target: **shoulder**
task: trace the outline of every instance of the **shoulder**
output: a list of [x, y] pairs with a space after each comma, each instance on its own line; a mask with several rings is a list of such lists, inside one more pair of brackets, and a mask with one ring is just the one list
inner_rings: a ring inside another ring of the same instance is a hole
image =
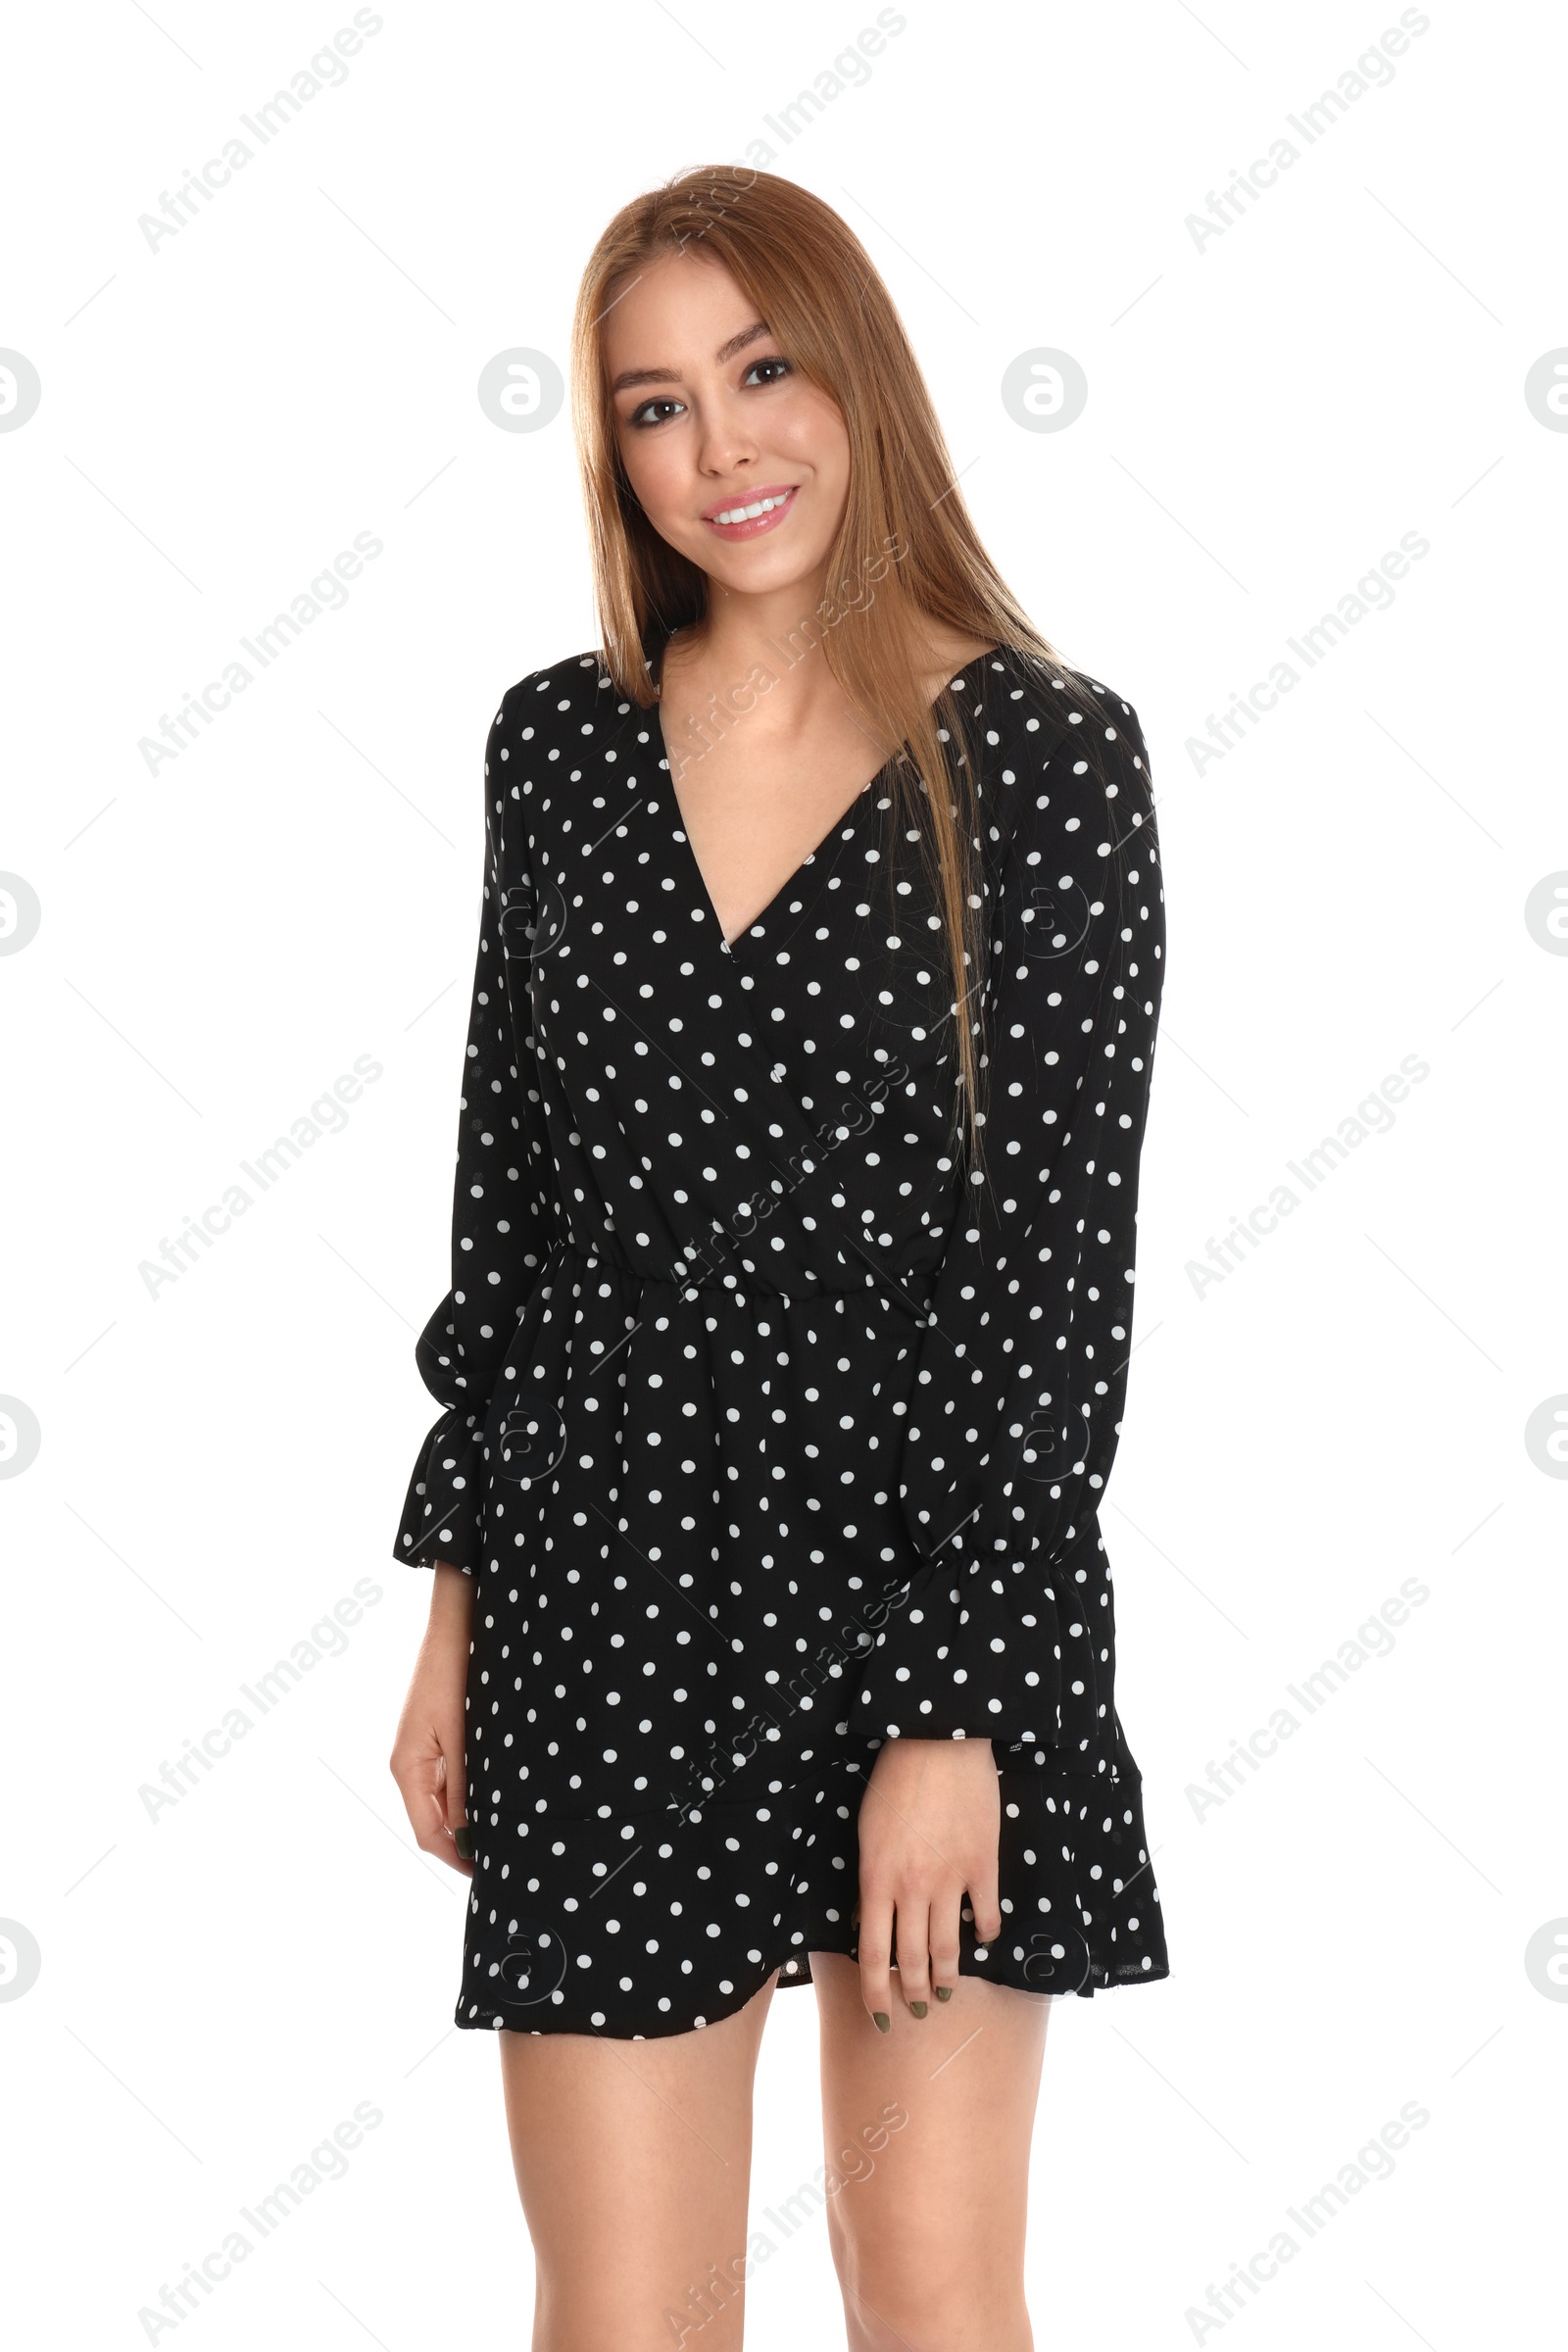
[[1121, 691], [1089, 672], [1043, 661], [1027, 649], [1009, 646], [987, 658], [983, 692], [972, 697], [976, 728], [983, 728], [978, 782], [983, 816], [994, 840], [1022, 844], [1033, 850], [1089, 836], [1098, 845], [1123, 841], [1147, 828], [1152, 841], [1153, 800], [1147, 746], [1137, 708]]
[[1117, 758], [1148, 765], [1142, 726], [1134, 703], [1113, 686], [1084, 670], [1046, 662], [1025, 648], [1006, 646], [987, 658], [984, 706], [995, 726], [1014, 739], [1038, 738], [1041, 749], [1053, 755], [1081, 748], [1085, 742], [1122, 745]]
[[[584, 811], [604, 808], [616, 790], [635, 790], [636, 778], [628, 758], [634, 706], [622, 696], [597, 648], [565, 656], [521, 677], [505, 690], [491, 719], [484, 759], [485, 793], [494, 859], [509, 873], [558, 855], [574, 822]], [[637, 740], [650, 740], [646, 727]]]
[[596, 710], [607, 712], [619, 709], [619, 699], [597, 648], [563, 657], [550, 664], [524, 674], [504, 691], [491, 725], [512, 740], [531, 740], [537, 736], [565, 734]]

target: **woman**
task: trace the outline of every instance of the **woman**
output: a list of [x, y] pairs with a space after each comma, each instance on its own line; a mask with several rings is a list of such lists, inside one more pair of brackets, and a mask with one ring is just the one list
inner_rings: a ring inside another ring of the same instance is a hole
[[472, 1878], [458, 2025], [498, 2032], [515, 2169], [537, 2259], [536, 2352], [740, 2341], [743, 2280], [766, 2248], [746, 2234], [753, 2068], [773, 1990], [811, 1981], [820, 2009], [828, 2225], [854, 2346], [1024, 2347], [1024, 2188], [1050, 1995], [1159, 1979], [1168, 1972], [1135, 1767], [1114, 1710], [1112, 1590], [1096, 1521], [1125, 1392], [1137, 1178], [1161, 977], [1162, 904], [1150, 784], [1134, 711], [1059, 662], [979, 547], [903, 326], [863, 249], [826, 205], [782, 178], [714, 169], [628, 205], [600, 239], [578, 296], [573, 392], [604, 642], [513, 685], [491, 725], [486, 765], [487, 872], [456, 1173], [452, 1289], [419, 1341], [418, 1368], [446, 1409], [416, 1464], [396, 1551], [435, 1570], [431, 1615], [392, 1759], [417, 1839]]

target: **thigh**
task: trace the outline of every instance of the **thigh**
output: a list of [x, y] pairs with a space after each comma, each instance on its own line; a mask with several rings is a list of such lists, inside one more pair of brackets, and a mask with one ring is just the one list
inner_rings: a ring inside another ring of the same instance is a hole
[[845, 2298], [851, 2352], [922, 2352], [930, 2344], [946, 2352], [1026, 2352], [1032, 2342], [1022, 2295], [1029, 2158], [1051, 1999], [961, 1976], [949, 2003], [933, 2002], [924, 2021], [895, 2001], [888, 2034], [875, 2030], [862, 2003], [858, 1966], [843, 1954], [812, 1952], [811, 1967], [818, 1999], [829, 2233]]
[[755, 2068], [776, 1975], [737, 2013], [700, 2030], [641, 2041], [572, 2034], [497, 2033], [514, 2172], [535, 2256], [536, 2289], [533, 2352], [665, 2352], [680, 2342], [710, 2352], [737, 2352], [741, 2344]]

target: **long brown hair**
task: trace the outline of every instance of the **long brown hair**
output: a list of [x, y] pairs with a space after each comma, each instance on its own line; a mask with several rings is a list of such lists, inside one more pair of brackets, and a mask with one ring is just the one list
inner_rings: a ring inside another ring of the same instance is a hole
[[970, 1155], [979, 1156], [982, 958], [979, 828], [971, 752], [951, 689], [926, 702], [922, 620], [1032, 654], [1072, 700], [1101, 715], [995, 569], [968, 515], [930, 396], [898, 312], [868, 254], [844, 220], [814, 194], [783, 177], [730, 166], [693, 169], [623, 206], [599, 237], [581, 279], [572, 331], [572, 407], [589, 530], [603, 662], [622, 697], [647, 708], [659, 699], [646, 651], [651, 638], [706, 618], [706, 574], [658, 534], [634, 498], [620, 458], [601, 330], [615, 302], [650, 267], [679, 252], [711, 256], [733, 275], [801, 375], [835, 401], [849, 432], [850, 481], [846, 510], [828, 561], [830, 617], [819, 607], [788, 635], [819, 643], [831, 672], [877, 742], [895, 745], [890, 824], [918, 834], [942, 920], [951, 968], [957, 1061]]

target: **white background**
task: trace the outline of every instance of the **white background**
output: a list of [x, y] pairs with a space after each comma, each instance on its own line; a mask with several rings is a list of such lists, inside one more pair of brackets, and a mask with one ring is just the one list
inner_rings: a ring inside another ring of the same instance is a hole
[[[596, 640], [568, 422], [503, 433], [475, 397], [485, 362], [514, 345], [564, 357], [574, 283], [603, 221], [639, 188], [761, 139], [863, 237], [908, 323], [982, 536], [1047, 635], [1140, 710], [1159, 793], [1171, 947], [1145, 1171], [1130, 1411], [1103, 1519], [1118, 1585], [1120, 1711], [1141, 1769], [1173, 1968], [1162, 1984], [1054, 2004], [1033, 2178], [1030, 2298], [1042, 2345], [1531, 2343], [1562, 2187], [1556, 2118], [1568, 2010], [1526, 1972], [1529, 1939], [1568, 1912], [1560, 1817], [1563, 1485], [1526, 1451], [1528, 1416], [1568, 1388], [1559, 1200], [1565, 960], [1526, 928], [1528, 893], [1568, 863], [1560, 718], [1563, 491], [1568, 440], [1526, 407], [1526, 371], [1568, 339], [1561, 226], [1562, 22], [1542, 12], [1436, 4], [1404, 54], [1236, 223], [1200, 247], [1186, 222], [1399, 18], [1382, 4], [908, 8], [872, 70], [787, 145], [764, 127], [875, 19], [871, 5], [388, 6], [357, 60], [181, 231], [151, 250], [138, 223], [352, 17], [323, 0], [252, 9], [99, 4], [13, 22], [3, 165], [12, 259], [0, 334], [42, 377], [38, 414], [0, 443], [9, 523], [0, 590], [12, 671], [0, 864], [38, 893], [38, 936], [0, 964], [11, 1209], [0, 1390], [38, 1416], [38, 1458], [1, 1486], [9, 1773], [1, 1912], [38, 1939], [38, 1982], [0, 2009], [12, 2335], [24, 2345], [144, 2343], [138, 2313], [365, 2100], [385, 2120], [174, 2335], [227, 2348], [526, 2342], [532, 2280], [488, 2041], [453, 2031], [464, 1889], [412, 1846], [385, 1762], [429, 1587], [390, 1556], [407, 1475], [432, 1418], [412, 1343], [445, 1287], [452, 1152], [481, 869], [481, 749], [507, 684]], [[137, 746], [363, 531], [383, 543], [348, 596], [156, 775]], [[364, 1054], [383, 1068], [347, 1117], [156, 1299], [137, 1269]], [[776, 1997], [759, 2079], [755, 2206], [776, 2205], [818, 2166], [813, 2001]], [[151, 1818], [139, 1791], [364, 1578], [380, 1593], [349, 1638], [179, 1801]], [[1189, 1267], [1408, 1055], [1430, 1075], [1237, 1269], [1199, 1296]], [[1200, 767], [1188, 745], [1408, 532], [1430, 551], [1236, 748]], [[1429, 1597], [1243, 1785], [1202, 1812], [1191, 1792], [1410, 1577]], [[748, 2340], [766, 2351], [842, 2338], [820, 2219], [757, 2273]], [[1003, 369], [1037, 346], [1078, 359], [1090, 401], [1069, 430], [1023, 431], [1001, 404]], [[1431, 2120], [1310, 2239], [1287, 2219], [1412, 2100]], [[1188, 2314], [1283, 2228], [1301, 2249], [1241, 2313], [1203, 2332]]]

